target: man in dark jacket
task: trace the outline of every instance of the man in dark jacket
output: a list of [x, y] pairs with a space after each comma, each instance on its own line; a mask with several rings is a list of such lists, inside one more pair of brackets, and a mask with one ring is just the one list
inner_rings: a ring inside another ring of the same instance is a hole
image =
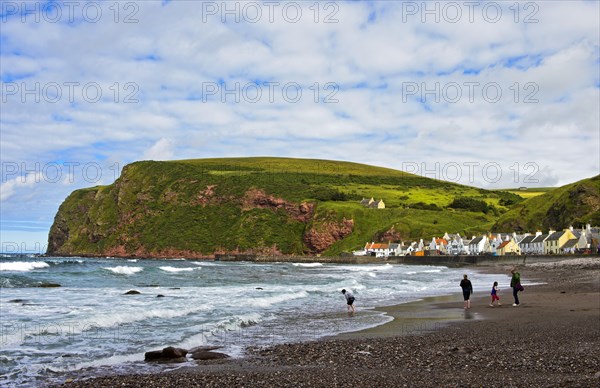
[[468, 276], [465, 274], [463, 279], [460, 283], [460, 287], [462, 288], [464, 300], [464, 309], [470, 309], [471, 307], [470, 301], [470, 297], [473, 293], [473, 289], [470, 280], [468, 280]]

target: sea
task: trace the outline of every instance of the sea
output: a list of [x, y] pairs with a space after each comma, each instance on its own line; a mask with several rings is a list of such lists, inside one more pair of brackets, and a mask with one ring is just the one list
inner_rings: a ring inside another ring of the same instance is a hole
[[[374, 308], [411, 302], [430, 296], [450, 295], [460, 292], [459, 283], [466, 270], [476, 291], [489, 292], [494, 281], [507, 286], [510, 279], [506, 274], [484, 274], [465, 269], [425, 265], [375, 264], [363, 265], [308, 263], [263, 263], [204, 261], [180, 259], [155, 260], [111, 258], [45, 257], [2, 255], [0, 259], [0, 386], [41, 386], [64, 382], [67, 377], [96, 376], [114, 374], [158, 372], [193, 364], [153, 364], [144, 362], [144, 353], [170, 346], [188, 349], [200, 346], [221, 346], [220, 351], [235, 357], [243, 357], [247, 348], [302, 341], [309, 341], [341, 333], [356, 331], [384, 324], [393, 319]], [[342, 289], [350, 290], [356, 297], [356, 314], [348, 316]], [[457, 309], [462, 306], [461, 298], [457, 297]], [[133, 289], [140, 294], [125, 294]]]

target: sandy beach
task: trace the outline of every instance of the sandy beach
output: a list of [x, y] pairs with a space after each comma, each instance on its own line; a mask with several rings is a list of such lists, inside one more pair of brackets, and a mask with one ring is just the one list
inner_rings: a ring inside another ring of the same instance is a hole
[[[408, 386], [553, 386], [586, 387], [600, 386], [600, 259], [596, 257], [559, 262], [534, 264], [518, 267], [524, 282], [545, 283], [527, 287], [520, 295], [521, 306], [512, 307], [512, 294], [506, 285], [501, 284], [501, 307], [489, 307], [489, 292], [475, 293], [471, 310], [462, 310], [462, 296], [456, 295], [440, 297], [381, 309], [395, 319], [384, 325], [354, 333], [347, 333], [313, 342], [279, 345], [268, 348], [249, 349], [247, 358], [198, 362], [197, 366], [184, 368], [164, 374], [112, 376], [81, 381], [74, 375], [62, 386], [73, 387], [231, 387], [313, 386], [318, 387], [367, 386], [389, 387]], [[495, 273], [507, 273], [511, 267], [505, 266], [474, 267], [474, 270]]]

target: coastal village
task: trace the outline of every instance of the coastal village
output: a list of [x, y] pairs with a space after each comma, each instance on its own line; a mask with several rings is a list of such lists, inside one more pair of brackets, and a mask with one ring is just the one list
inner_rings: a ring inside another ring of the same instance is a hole
[[352, 253], [357, 256], [368, 256], [383, 257], [412, 255], [417, 256], [450, 255], [492, 255], [496, 256], [515, 255], [558, 255], [581, 254], [597, 254], [600, 249], [600, 227], [593, 227], [589, 223], [580, 229], [570, 227], [561, 231], [549, 230], [546, 234], [539, 230], [535, 234], [529, 233], [520, 234], [514, 233], [491, 233], [470, 237], [446, 233], [441, 237], [433, 237], [430, 241], [422, 239], [408, 243], [402, 242], [367, 242], [362, 250], [357, 250]]
[[[450, 255], [492, 255], [496, 256], [515, 255], [557, 255], [580, 254], [597, 254], [600, 250], [600, 227], [592, 227], [589, 223], [579, 230], [572, 227], [560, 231], [550, 230], [546, 233], [538, 230], [535, 234], [529, 233], [520, 234], [514, 233], [491, 233], [470, 237], [446, 233], [441, 237], [433, 237], [430, 241], [422, 239], [408, 243], [402, 242], [367, 242], [362, 250], [353, 251], [354, 256], [368, 256], [383, 257], [412, 255], [417, 256]], [[376, 201], [372, 198], [368, 199], [363, 198], [359, 203], [367, 208], [378, 209], [385, 209], [385, 204], [383, 200]]]
[[[579, 229], [571, 227], [563, 230], [548, 230], [546, 234], [539, 230], [535, 234], [529, 233], [519, 234], [515, 232], [509, 233], [491, 233], [470, 237], [446, 233], [441, 237], [433, 237], [430, 241], [422, 239], [408, 243], [402, 241], [396, 242], [367, 242], [362, 250], [353, 251], [354, 256], [372, 256], [379, 257], [402, 256], [469, 255], [491, 255], [495, 256], [516, 255], [558, 255], [581, 254], [597, 254], [600, 250], [600, 227], [592, 227], [589, 223]], [[383, 200], [376, 201], [372, 198], [368, 199], [363, 198], [359, 203], [365, 207], [375, 209], [385, 209], [385, 204]]]

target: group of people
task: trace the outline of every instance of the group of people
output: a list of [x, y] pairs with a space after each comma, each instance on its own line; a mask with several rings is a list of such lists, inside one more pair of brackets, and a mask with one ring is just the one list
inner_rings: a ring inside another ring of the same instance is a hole
[[[518, 296], [518, 292], [523, 291], [524, 289], [521, 284], [520, 274], [514, 266], [511, 271], [512, 276], [510, 286], [513, 290], [514, 303], [513, 306], [519, 306], [520, 302]], [[472, 284], [465, 273], [463, 280], [460, 283], [460, 287], [462, 288], [464, 300], [464, 309], [471, 309], [471, 304], [470, 297], [473, 293], [473, 289]], [[354, 302], [355, 298], [351, 292], [345, 289], [341, 289], [346, 299], [348, 312], [349, 316], [355, 312]], [[491, 291], [491, 300], [490, 307], [493, 307], [495, 301], [497, 306], [501, 305], [498, 293], [498, 283], [496, 280], [493, 284]]]
[[[520, 274], [514, 266], [511, 271], [512, 276], [510, 286], [512, 288], [513, 292], [514, 301], [513, 306], [519, 306], [520, 304], [518, 293], [524, 290], [523, 286], [521, 284], [521, 279]], [[473, 293], [473, 289], [472, 284], [467, 275], [465, 274], [461, 282], [460, 281], [460, 286], [462, 289], [464, 301], [464, 309], [471, 309], [471, 304], [470, 297]], [[490, 307], [493, 307], [495, 301], [497, 306], [501, 305], [500, 300], [498, 293], [498, 282], [494, 282], [491, 291], [491, 298]]]

